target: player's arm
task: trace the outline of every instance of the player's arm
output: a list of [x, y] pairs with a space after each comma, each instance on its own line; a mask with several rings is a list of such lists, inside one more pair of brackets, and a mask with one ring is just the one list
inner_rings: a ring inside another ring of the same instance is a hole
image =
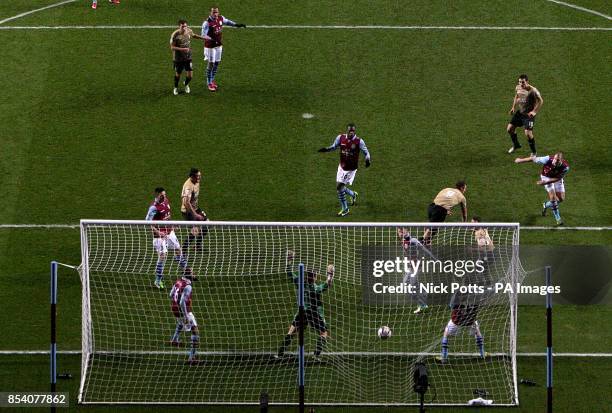
[[285, 271], [288, 278], [294, 282], [297, 283], [298, 278], [299, 274], [296, 273], [293, 269], [294, 269], [293, 265], [295, 257], [295, 252], [291, 250], [288, 250], [287, 253], [286, 260], [286, 264]]
[[182, 204], [185, 208], [185, 209], [189, 215], [190, 214], [195, 217], [200, 216], [191, 203], [190, 200], [192, 194], [192, 190], [184, 187], [182, 192], [182, 196], [181, 200]]
[[517, 104], [519, 100], [519, 96], [518, 93], [515, 93], [515, 96], [514, 96], [511, 108], [509, 112], [511, 115], [515, 113], [515, 109], [516, 105]]
[[460, 204], [462, 216], [462, 220], [463, 222], [467, 222], [467, 204], [465, 198], [461, 201], [461, 203]]
[[223, 24], [240, 28], [246, 28], [246, 25], [241, 23], [237, 23], [231, 20], [224, 17], [222, 17]]
[[363, 153], [365, 157], [365, 164], [366, 168], [370, 166], [371, 164], [371, 157], [367, 147], [364, 140], [362, 138], [360, 141], [360, 149]]
[[535, 98], [536, 100], [535, 105], [532, 111], [528, 113], [528, 116], [533, 117], [538, 113], [543, 104], [543, 99], [540, 93], [536, 89]]
[[553, 178], [549, 178], [545, 180], [541, 180], [537, 181], [537, 184], [540, 185], [544, 185], [554, 183], [559, 181], [562, 180], [569, 170], [569, 168], [568, 166], [565, 170], [560, 173], [558, 177]]
[[[532, 156], [521, 158], [517, 158], [513, 161], [518, 164], [523, 163], [532, 162], [537, 163], [541, 163], [536, 161], [537, 158], [535, 156], [531, 155]], [[549, 158], [547, 157], [540, 157], [543, 158]]]
[[328, 152], [336, 150], [340, 145], [340, 135], [338, 135], [335, 139], [330, 146], [321, 148], [317, 151], [320, 152]]
[[[153, 221], [153, 219], [157, 211], [157, 210], [154, 206], [150, 206], [148, 210], [146, 215], [145, 220], [149, 221]], [[162, 237], [165, 236], [159, 230], [157, 226], [151, 226], [152, 231], [154, 235]]]
[[171, 35], [170, 42], [170, 48], [173, 52], [174, 50], [179, 51], [187, 52], [191, 49], [188, 48], [185, 48], [179, 47], [175, 45], [175, 37], [176, 31]]
[[208, 20], [205, 20], [202, 25], [201, 34], [202, 39], [211, 41], [212, 39], [211, 37], [207, 35], [209, 27], [208, 22]]

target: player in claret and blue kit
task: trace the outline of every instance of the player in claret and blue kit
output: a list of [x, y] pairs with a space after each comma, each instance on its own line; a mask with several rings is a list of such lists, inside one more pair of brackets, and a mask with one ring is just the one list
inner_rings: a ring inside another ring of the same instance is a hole
[[337, 215], [340, 216], [345, 216], [349, 214], [349, 203], [346, 198], [347, 194], [350, 199], [350, 205], [355, 205], [358, 196], [357, 192], [352, 190], [347, 186], [352, 185], [357, 171], [360, 151], [364, 153], [366, 169], [371, 163], [371, 157], [364, 140], [356, 135], [356, 126], [352, 123], [347, 126], [346, 133], [338, 135], [330, 146], [318, 149], [319, 152], [329, 152], [340, 148], [340, 161], [337, 172], [336, 181], [337, 194], [341, 208]]
[[546, 211], [550, 208], [556, 221], [557, 225], [563, 225], [559, 209], [559, 204], [564, 201], [565, 197], [564, 177], [570, 171], [569, 163], [565, 160], [562, 152], [558, 152], [553, 155], [539, 157], [533, 156], [522, 158], [516, 158], [514, 163], [519, 163], [532, 162], [543, 165], [540, 179], [536, 184], [544, 186], [548, 194], [548, 199], [542, 205], [542, 216], [546, 216]]
[[[156, 267], [156, 278], [154, 284], [157, 288], [164, 289], [163, 277], [163, 273], [169, 247], [174, 250], [174, 257], [178, 264], [185, 274], [191, 274], [191, 270], [187, 265], [187, 261], [183, 254], [178, 240], [174, 231], [174, 227], [170, 225], [152, 225], [151, 229], [153, 233], [153, 246], [158, 255]], [[155, 198], [148, 210], [146, 217], [146, 221], [169, 221], [171, 218], [171, 208], [164, 188], [159, 187], [155, 189]]]
[[170, 344], [177, 347], [181, 346], [180, 339], [180, 333], [183, 331], [191, 333], [191, 343], [188, 355], [188, 364], [193, 365], [202, 364], [195, 354], [199, 345], [199, 334], [198, 325], [192, 310], [191, 302], [193, 289], [192, 286], [193, 275], [185, 275], [176, 281], [170, 293], [171, 304], [171, 308], [176, 320], [176, 328], [171, 340]]

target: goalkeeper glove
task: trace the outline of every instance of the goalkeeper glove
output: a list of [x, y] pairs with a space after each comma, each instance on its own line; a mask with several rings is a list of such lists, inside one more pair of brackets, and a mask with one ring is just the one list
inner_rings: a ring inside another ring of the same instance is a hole
[[327, 283], [330, 284], [333, 280], [335, 269], [333, 264], [329, 264], [327, 267]]
[[320, 152], [327, 152], [329, 151], [328, 148], [324, 147], [322, 148], [321, 148], [317, 151]]
[[246, 24], [237, 23], [236, 26], [236, 27], [241, 28], [245, 28], [247, 27]]
[[367, 159], [366, 157], [365, 164], [366, 168], [370, 167], [371, 163], [370, 159]]

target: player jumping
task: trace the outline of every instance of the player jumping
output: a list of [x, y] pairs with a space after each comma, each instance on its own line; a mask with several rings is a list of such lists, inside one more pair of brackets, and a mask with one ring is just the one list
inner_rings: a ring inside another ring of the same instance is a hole
[[353, 123], [347, 125], [347, 132], [337, 136], [331, 146], [318, 149], [318, 152], [330, 152], [340, 147], [340, 161], [337, 172], [336, 181], [336, 185], [337, 193], [341, 208], [337, 215], [340, 216], [345, 216], [349, 214], [349, 207], [346, 198], [347, 194], [350, 198], [350, 205], [355, 205], [358, 196], [357, 192], [350, 189], [347, 185], [352, 185], [357, 171], [360, 151], [364, 153], [366, 168], [370, 166], [371, 162], [370, 154], [363, 139], [359, 138], [356, 134], [356, 127]]
[[[327, 278], [325, 282], [321, 283], [316, 282], [318, 273], [313, 270], [305, 270], [306, 277], [304, 287], [304, 304], [306, 323], [319, 333], [314, 354], [315, 360], [319, 360], [319, 357], [327, 342], [328, 338], [328, 330], [324, 315], [322, 296], [323, 292], [327, 290], [333, 281], [335, 270], [333, 264], [327, 265]], [[300, 325], [299, 315], [297, 312], [282, 343], [275, 358], [281, 359], [289, 346], [295, 334], [299, 331]], [[287, 255], [286, 274], [297, 286], [299, 274], [293, 268], [293, 263], [295, 255], [293, 251], [288, 251]]]
[[536, 183], [544, 186], [548, 194], [549, 199], [542, 204], [542, 216], [545, 216], [548, 208], [551, 209], [557, 225], [563, 225], [559, 210], [559, 204], [564, 201], [565, 197], [564, 177], [570, 169], [568, 162], [565, 160], [562, 152], [558, 152], [552, 155], [540, 157], [532, 156], [524, 158], [516, 158], [514, 163], [519, 163], [532, 162], [543, 165], [540, 179]]

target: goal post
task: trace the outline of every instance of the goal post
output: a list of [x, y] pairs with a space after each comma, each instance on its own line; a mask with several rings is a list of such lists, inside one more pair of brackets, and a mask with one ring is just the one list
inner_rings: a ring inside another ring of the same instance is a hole
[[[518, 257], [519, 224], [490, 223], [423, 224], [410, 223], [217, 222], [81, 220], [82, 360], [79, 402], [87, 404], [259, 404], [260, 395], [267, 392], [270, 404], [298, 405], [300, 398], [299, 382], [304, 379], [306, 405], [417, 405], [419, 396], [412, 391], [412, 375], [415, 363], [426, 363], [435, 400], [426, 394], [427, 405], [464, 405], [481, 393], [501, 406], [518, 405], [516, 362], [517, 297], [515, 287], [525, 276]], [[296, 295], [298, 284], [294, 277], [300, 263], [304, 263], [304, 341], [305, 363], [301, 371], [299, 362]], [[389, 326], [390, 338], [379, 337], [379, 328]], [[188, 240], [202, 236], [201, 246]], [[163, 290], [154, 285], [156, 280], [165, 284]]]

